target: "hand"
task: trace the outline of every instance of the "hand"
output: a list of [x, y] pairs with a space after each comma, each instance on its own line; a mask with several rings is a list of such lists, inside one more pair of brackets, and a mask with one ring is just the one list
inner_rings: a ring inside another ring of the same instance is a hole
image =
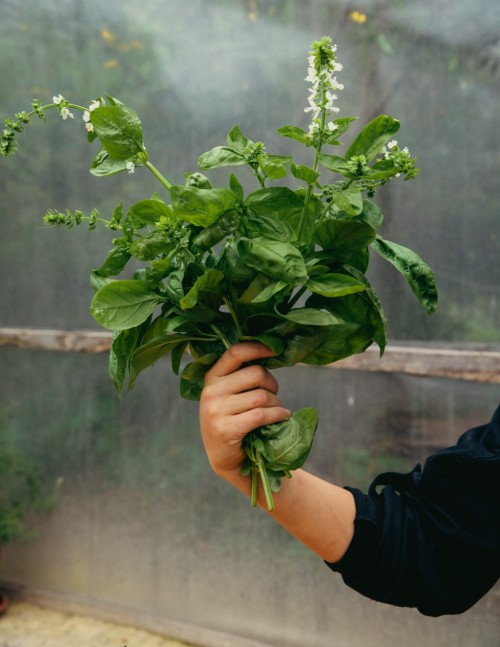
[[246, 342], [235, 345], [228, 350], [206, 374], [205, 383], [200, 402], [200, 425], [202, 437], [210, 464], [216, 473], [223, 477], [239, 469], [245, 457], [241, 442], [248, 433], [257, 427], [281, 421], [290, 416], [290, 411], [283, 407], [278, 397], [278, 383], [272, 374], [261, 365], [242, 366], [243, 364], [274, 355], [273, 351], [259, 342]]

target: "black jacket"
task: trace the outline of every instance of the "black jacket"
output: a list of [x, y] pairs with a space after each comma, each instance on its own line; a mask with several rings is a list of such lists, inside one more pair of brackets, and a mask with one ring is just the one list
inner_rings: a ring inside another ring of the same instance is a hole
[[418, 464], [410, 474], [387, 473], [379, 475], [370, 486], [368, 495], [350, 487], [356, 503], [355, 534], [347, 551], [341, 560], [327, 566], [341, 574], [346, 584], [369, 598], [397, 606], [416, 607], [423, 614], [433, 616], [462, 613], [472, 606], [496, 583], [500, 576], [500, 405], [490, 423], [471, 429], [462, 435], [455, 446], [437, 451], [426, 460], [423, 470]]

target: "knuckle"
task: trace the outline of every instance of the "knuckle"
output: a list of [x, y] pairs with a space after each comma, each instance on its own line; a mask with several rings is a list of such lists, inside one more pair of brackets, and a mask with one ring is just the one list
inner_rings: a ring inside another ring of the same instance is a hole
[[267, 392], [263, 389], [257, 389], [252, 392], [252, 405], [256, 408], [261, 407], [266, 405], [268, 401], [268, 396]]
[[257, 365], [251, 365], [253, 366], [249, 367], [251, 371], [251, 377], [253, 381], [257, 384], [261, 383], [265, 380], [267, 372], [266, 371], [263, 366]]
[[264, 424], [266, 420], [266, 414], [265, 409], [261, 408], [255, 408], [253, 411], [253, 416], [254, 422], [256, 427], [260, 426]]

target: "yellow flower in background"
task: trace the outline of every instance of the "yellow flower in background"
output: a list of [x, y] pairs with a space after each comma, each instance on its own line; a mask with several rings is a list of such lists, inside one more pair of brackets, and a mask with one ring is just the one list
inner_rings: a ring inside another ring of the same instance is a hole
[[102, 28], [100, 32], [101, 34], [102, 39], [108, 42], [112, 42], [116, 41], [116, 37], [112, 32], [105, 28]]
[[104, 69], [112, 69], [116, 68], [119, 64], [119, 63], [118, 59], [115, 58], [105, 61], [103, 64]]
[[357, 23], [359, 24], [363, 24], [366, 22], [367, 18], [366, 14], [358, 11], [352, 11], [349, 16], [352, 21]]

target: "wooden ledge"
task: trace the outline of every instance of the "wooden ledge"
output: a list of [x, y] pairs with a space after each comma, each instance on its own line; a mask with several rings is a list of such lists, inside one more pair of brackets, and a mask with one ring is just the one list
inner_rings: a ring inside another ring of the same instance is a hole
[[[490, 383], [500, 383], [500, 345], [494, 346], [490, 344], [449, 344], [410, 342], [392, 342], [387, 348], [382, 358], [380, 358], [378, 348], [374, 346], [359, 354], [329, 365], [330, 368], [371, 372], [394, 373], [426, 377], [440, 377]], [[100, 353], [109, 351], [112, 334], [104, 331], [70, 331], [35, 329], [0, 328], [0, 346], [9, 346], [50, 351], [90, 353]]]

